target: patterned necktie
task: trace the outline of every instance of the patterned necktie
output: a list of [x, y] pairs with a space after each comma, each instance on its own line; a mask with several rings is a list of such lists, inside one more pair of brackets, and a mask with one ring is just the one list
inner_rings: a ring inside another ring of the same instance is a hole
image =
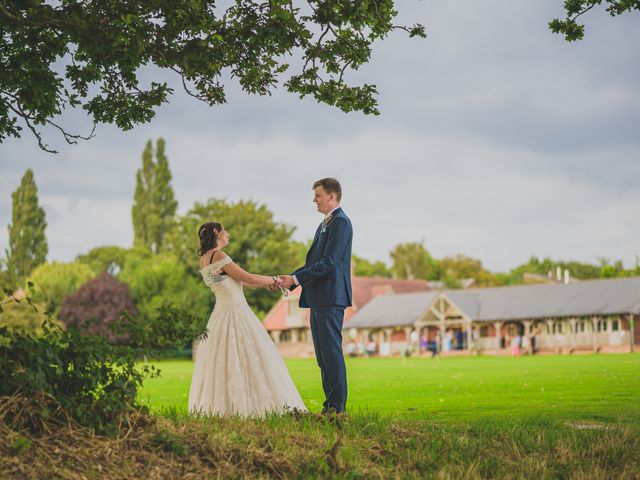
[[323, 222], [322, 226], [325, 227], [331, 220], [333, 218], [332, 215], [328, 215], [323, 221]]

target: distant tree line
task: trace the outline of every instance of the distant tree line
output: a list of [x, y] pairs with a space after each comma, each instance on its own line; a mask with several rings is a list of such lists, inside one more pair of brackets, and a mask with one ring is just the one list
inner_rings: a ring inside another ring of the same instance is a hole
[[[209, 221], [221, 222], [233, 236], [226, 252], [248, 271], [268, 273], [289, 272], [304, 261], [307, 244], [292, 240], [295, 227], [277, 222], [268, 207], [252, 201], [231, 202], [217, 197], [197, 203], [184, 215], [177, 215], [177, 203], [171, 183], [172, 177], [163, 139], [158, 139], [155, 146], [149, 140], [143, 150], [141, 167], [136, 174], [136, 184], [132, 207], [134, 239], [130, 247], [98, 246], [80, 255], [72, 262], [47, 262], [46, 215], [40, 204], [33, 172], [27, 169], [12, 197], [12, 213], [6, 259], [0, 262], [0, 287], [4, 289], [6, 299], [10, 292], [21, 288], [33, 306], [16, 302], [4, 302], [0, 308], [0, 323], [19, 330], [36, 330], [48, 313], [68, 326], [97, 317], [106, 324], [114, 320], [120, 311], [150, 319], [168, 304], [188, 310], [205, 323], [216, 299], [203, 285], [196, 252], [199, 246], [196, 232], [200, 224]], [[441, 282], [445, 288], [459, 288], [470, 278], [477, 287], [525, 283], [527, 273], [546, 277], [557, 269], [566, 270], [576, 279], [605, 278], [640, 275], [640, 265], [626, 270], [621, 262], [602, 259], [597, 264], [534, 258], [506, 273], [493, 273], [485, 269], [480, 260], [460, 254], [437, 259], [433, 257], [421, 241], [397, 244], [390, 252], [390, 264], [353, 255], [354, 275], [423, 280]], [[264, 316], [280, 297], [263, 289], [246, 289], [247, 299], [260, 316]], [[97, 327], [94, 331], [106, 332]]]
[[[391, 267], [380, 261], [372, 262], [354, 255], [354, 274], [361, 276], [375, 276], [404, 279], [415, 279], [442, 282], [446, 288], [461, 288], [463, 280], [474, 279], [473, 285], [479, 287], [521, 284], [533, 281], [543, 281], [542, 277], [555, 277], [558, 267], [562, 272], [568, 270], [572, 278], [579, 280], [635, 276], [640, 275], [640, 265], [637, 260], [634, 267], [625, 269], [622, 261], [618, 260], [613, 262], [605, 258], [600, 258], [597, 264], [574, 261], [552, 260], [549, 256], [543, 259], [533, 256], [526, 262], [506, 272], [493, 273], [483, 267], [481, 260], [459, 254], [436, 259], [431, 255], [422, 242], [409, 242], [396, 245], [390, 253]], [[534, 274], [529, 276], [524, 274]]]

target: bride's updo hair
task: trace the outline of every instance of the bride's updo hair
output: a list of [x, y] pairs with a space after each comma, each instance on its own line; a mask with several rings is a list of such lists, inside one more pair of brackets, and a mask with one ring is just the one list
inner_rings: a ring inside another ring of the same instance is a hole
[[197, 253], [200, 257], [206, 252], [216, 247], [217, 245], [217, 239], [218, 235], [223, 229], [220, 223], [213, 222], [209, 222], [201, 225], [198, 232], [199, 239], [200, 243], [200, 247]]

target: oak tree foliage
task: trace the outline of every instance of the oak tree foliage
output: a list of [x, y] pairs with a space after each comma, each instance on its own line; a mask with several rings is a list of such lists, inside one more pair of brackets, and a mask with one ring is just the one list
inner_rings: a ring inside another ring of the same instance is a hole
[[149, 66], [174, 72], [188, 94], [212, 106], [226, 102], [224, 78], [233, 78], [247, 94], [269, 95], [280, 83], [290, 92], [301, 97], [309, 96], [347, 112], [355, 110], [377, 115], [376, 86], [371, 84], [353, 85], [347, 81], [348, 72], [359, 68], [370, 60], [373, 42], [386, 38], [394, 29], [402, 29], [412, 36], [426, 36], [421, 24], [409, 27], [393, 24], [397, 13], [394, 0], [268, 0], [233, 0], [222, 2], [207, 0], [151, 0], [147, 1], [71, 0], [5, 0], [0, 5], [0, 141], [8, 137], [20, 137], [25, 126], [34, 135], [41, 148], [53, 152], [42, 139], [41, 126], [47, 125], [58, 129], [67, 142], [74, 143], [80, 138], [90, 138], [93, 133], [70, 133], [56, 119], [66, 108], [83, 108], [95, 123], [114, 124], [125, 131], [152, 119], [158, 106], [166, 102], [173, 90], [166, 81], [142, 81], [140, 71]]
[[570, 42], [583, 39], [584, 37], [585, 25], [577, 22], [580, 17], [594, 8], [600, 6], [604, 3], [606, 11], [613, 17], [635, 10], [640, 12], [640, 0], [564, 0], [564, 7], [566, 14], [566, 19], [554, 19], [549, 24], [550, 29], [555, 33], [563, 34], [566, 41]]

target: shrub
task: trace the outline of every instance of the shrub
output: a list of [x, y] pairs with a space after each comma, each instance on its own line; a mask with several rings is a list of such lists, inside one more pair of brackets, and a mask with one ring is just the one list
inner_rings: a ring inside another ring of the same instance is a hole
[[27, 416], [21, 408], [7, 414], [14, 417], [6, 419], [18, 429], [43, 430], [53, 421], [65, 421], [69, 418], [102, 434], [114, 434], [134, 411], [144, 408], [137, 404], [137, 392], [145, 378], [160, 373], [152, 367], [136, 363], [143, 356], [153, 356], [162, 351], [177, 348], [204, 333], [191, 313], [177, 307], [165, 306], [152, 317], [142, 318], [126, 314], [107, 324], [114, 334], [128, 337], [130, 345], [111, 345], [105, 336], [92, 334], [83, 329], [87, 324], [72, 325], [65, 331], [49, 317], [42, 326], [42, 335], [11, 331], [0, 326], [0, 396], [16, 396], [31, 399], [34, 403]]
[[66, 297], [61, 308], [59, 318], [66, 326], [86, 327], [82, 329], [91, 334], [99, 334], [104, 336], [111, 342], [122, 342], [125, 337], [119, 337], [109, 328], [109, 324], [118, 318], [123, 311], [135, 315], [136, 311], [128, 291], [128, 286], [117, 280], [104, 271], [94, 279], [84, 284], [73, 294]]
[[95, 276], [95, 274], [87, 265], [77, 262], [67, 263], [53, 262], [40, 265], [30, 274], [30, 280], [38, 287], [32, 294], [34, 302], [46, 305], [46, 311], [53, 315], [57, 315], [66, 296], [73, 293], [82, 285]]
[[13, 283], [10, 277], [8, 272], [4, 268], [5, 264], [4, 260], [0, 259], [0, 288], [2, 291], [9, 290], [13, 288]]
[[213, 296], [203, 283], [201, 275], [192, 275], [186, 269], [175, 257], [169, 254], [157, 255], [136, 250], [130, 252], [122, 269], [118, 275], [118, 279], [125, 282], [129, 287], [134, 304], [138, 312], [145, 316], [151, 314], [168, 300], [173, 304], [189, 309], [203, 318], [209, 317], [213, 304]]
[[42, 333], [41, 325], [48, 318], [44, 313], [45, 309], [45, 305], [30, 304], [26, 301], [12, 301], [10, 297], [6, 297], [1, 300], [2, 308], [0, 311], [0, 327], [5, 327], [9, 332], [30, 333], [38, 335]]

